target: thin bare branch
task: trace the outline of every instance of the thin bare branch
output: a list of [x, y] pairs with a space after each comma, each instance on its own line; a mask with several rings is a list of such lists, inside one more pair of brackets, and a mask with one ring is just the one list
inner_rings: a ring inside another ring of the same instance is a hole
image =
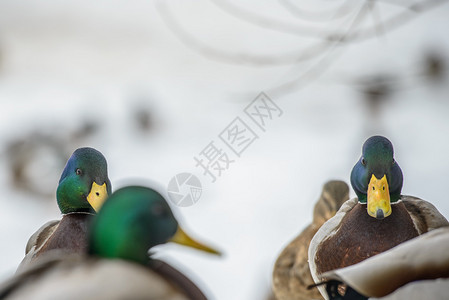
[[410, 1], [404, 1], [386, 0], [375, 0], [376, 2], [385, 4], [393, 6], [401, 7], [407, 9], [411, 9], [410, 6], [411, 5]]
[[[421, 2], [412, 4], [408, 6], [401, 12], [385, 21], [383, 24], [377, 24], [369, 28], [365, 29], [361, 29], [348, 36], [344, 38], [343, 42], [349, 42], [360, 41], [368, 39], [376, 36], [379, 31], [379, 27], [385, 27], [385, 32], [394, 30], [406, 24], [423, 13], [440, 5], [447, 4], [449, 0], [427, 0]], [[332, 38], [340, 40], [344, 35], [337, 35]]]
[[351, 11], [354, 6], [352, 0], [347, 0], [340, 5], [340, 6], [329, 9], [317, 11], [308, 11], [301, 9], [298, 5], [294, 4], [291, 0], [278, 0], [279, 3], [289, 12], [294, 16], [302, 20], [314, 22], [324, 22], [331, 21], [343, 18], [347, 16]]
[[[220, 0], [210, 0], [224, 11], [239, 19], [257, 26], [270, 30], [307, 37], [316, 38], [327, 40], [340, 40], [345, 43], [365, 40], [376, 36], [379, 29], [379, 24], [368, 28], [363, 28], [354, 32], [348, 36], [346, 32], [336, 31], [328, 31], [312, 26], [302, 26], [284, 22], [262, 16], [241, 8], [226, 1]], [[420, 2], [404, 5], [404, 10], [396, 15], [391, 17], [384, 22], [385, 30], [391, 31], [407, 23], [417, 16], [421, 13], [448, 2], [449, 0], [425, 0]], [[342, 40], [343, 35], [346, 39]], [[371, 0], [363, 0], [366, 1], [373, 1]]]
[[211, 59], [233, 64], [257, 66], [287, 65], [300, 63], [316, 57], [325, 52], [332, 43], [326, 41], [320, 42], [316, 42], [312, 45], [284, 53], [280, 53], [275, 55], [263, 55], [252, 53], [233, 53], [218, 49], [208, 45], [202, 41], [196, 38], [184, 29], [176, 20], [171, 13], [170, 10], [165, 1], [160, 1], [157, 5], [158, 10], [163, 20], [167, 26], [183, 44], [204, 56]]
[[341, 55], [346, 47], [339, 47], [339, 44], [344, 40], [346, 36], [351, 34], [352, 30], [363, 20], [369, 10], [369, 5], [366, 1], [357, 13], [347, 31], [345, 36], [342, 36], [338, 43], [333, 46], [329, 50], [318, 62], [314, 64], [306, 71], [302, 73], [294, 79], [272, 88], [267, 91], [273, 95], [279, 95], [287, 93], [299, 89], [312, 81], [317, 79], [321, 75], [335, 62], [337, 57]]
[[375, 1], [369, 0], [368, 1], [370, 2], [369, 9], [371, 13], [371, 15], [373, 19], [374, 24], [377, 24], [377, 32], [376, 30], [377, 36], [385, 36], [386, 32], [384, 26], [382, 25], [382, 21], [381, 19], [379, 6]]
[[[361, 6], [348, 29], [334, 31], [338, 33], [328, 35], [326, 39], [304, 48], [281, 54], [265, 55], [246, 53], [227, 52], [210, 46], [198, 39], [183, 28], [172, 14], [165, 1], [157, 1], [157, 7], [162, 18], [168, 27], [177, 37], [183, 43], [188, 47], [208, 58], [227, 63], [255, 66], [292, 65], [298, 69], [298, 63], [316, 59], [316, 63], [312, 62], [311, 67], [294, 78], [270, 89], [269, 92], [282, 94], [292, 90], [296, 90], [316, 79], [332, 65], [345, 49], [348, 42], [360, 41], [375, 36], [380, 33], [384, 34], [406, 24], [423, 13], [440, 5], [446, 4], [449, 0], [425, 0], [405, 6], [404, 10], [382, 22], [378, 10], [379, 0], [365, 0]], [[376, 25], [364, 29], [357, 28], [370, 11]], [[262, 21], [265, 27], [270, 27], [268, 21], [259, 16], [255, 15], [255, 19], [245, 20], [251, 23], [255, 20]], [[289, 27], [284, 23], [276, 29]], [[247, 12], [243, 13], [235, 17], [243, 18]], [[221, 1], [213, 0], [213, 3], [224, 3]], [[290, 32], [294, 31], [290, 27]], [[402, 7], [401, 3], [397, 4]], [[350, 18], [349, 14], [346, 19]]]
[[298, 36], [307, 37], [317, 39], [326, 39], [327, 34], [323, 29], [311, 26], [301, 26], [296, 24], [290, 23], [285, 22], [267, 17], [259, 15], [250, 11], [244, 9], [227, 1], [217, 0], [209, 0], [214, 4], [222, 10], [232, 16], [244, 21], [268, 30], [277, 31], [282, 33], [291, 34]]

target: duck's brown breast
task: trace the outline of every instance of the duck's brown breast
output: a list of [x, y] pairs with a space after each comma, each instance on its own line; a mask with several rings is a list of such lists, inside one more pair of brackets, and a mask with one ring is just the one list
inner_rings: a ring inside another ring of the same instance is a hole
[[366, 210], [366, 204], [356, 204], [352, 210], [348, 212], [342, 220], [340, 227], [335, 234], [322, 242], [318, 249], [315, 258], [316, 268], [318, 274], [355, 264], [377, 254], [385, 251], [401, 243], [418, 236], [418, 233], [407, 210], [402, 202], [392, 205], [392, 214], [385, 219], [379, 220], [369, 216]]
[[58, 227], [52, 235], [39, 251], [36, 256], [53, 249], [63, 249], [67, 251], [67, 252], [82, 253], [86, 252], [87, 246], [87, 236], [88, 224], [89, 220], [92, 216], [89, 214], [80, 214], [70, 214], [64, 215], [59, 224]]

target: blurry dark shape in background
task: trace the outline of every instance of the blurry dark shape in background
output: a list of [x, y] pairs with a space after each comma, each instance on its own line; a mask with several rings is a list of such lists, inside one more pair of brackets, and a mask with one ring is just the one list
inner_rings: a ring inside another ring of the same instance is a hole
[[97, 123], [90, 121], [84, 121], [80, 127], [66, 134], [60, 134], [39, 129], [25, 134], [6, 144], [5, 158], [8, 164], [9, 168], [10, 179], [13, 187], [26, 193], [33, 194], [34, 198], [44, 198], [53, 199], [59, 178], [61, 172], [68, 158], [75, 148], [81, 145], [89, 137], [95, 134], [99, 127]]
[[372, 115], [375, 119], [379, 117], [383, 103], [387, 102], [392, 94], [393, 94], [394, 88], [395, 77], [391, 75], [385, 74], [378, 74], [361, 80], [360, 85], [361, 92], [363, 96], [364, 101], [368, 110], [368, 115]]
[[418, 88], [429, 87], [434, 89], [438, 87], [447, 87], [447, 73], [448, 71], [447, 60], [442, 50], [423, 51], [419, 60], [404, 70], [391, 68], [389, 71], [380, 71], [367, 75], [361, 75], [355, 76], [351, 74], [347, 75], [340, 74], [332, 79], [331, 82], [342, 84], [359, 93], [360, 99], [365, 109], [365, 115], [367, 119], [366, 125], [367, 135], [373, 134], [382, 130], [382, 112], [384, 107], [397, 95], [404, 91]]
[[146, 135], [151, 133], [157, 129], [157, 127], [161, 125], [161, 119], [159, 119], [160, 115], [157, 110], [157, 106], [156, 102], [160, 100], [156, 96], [152, 95], [152, 91], [144, 90], [139, 89], [141, 88], [136, 88], [131, 96], [127, 96], [130, 98], [130, 103], [128, 106], [127, 115], [127, 119], [126, 121], [130, 123], [130, 132], [136, 132], [137, 134]]
[[[89, 145], [89, 139], [97, 134], [100, 129], [101, 125], [98, 121], [87, 119], [80, 123], [77, 128], [70, 130], [49, 130], [42, 127], [35, 129], [15, 138], [7, 143], [4, 158], [7, 162], [9, 169], [9, 174], [12, 186], [17, 189], [41, 198], [53, 199], [60, 174], [68, 158], [75, 148]], [[156, 123], [152, 106], [147, 98], [141, 98], [134, 105], [130, 105], [130, 112], [131, 118], [127, 120], [132, 128], [132, 132], [136, 132], [142, 134], [146, 134], [150, 132], [154, 129]], [[49, 128], [49, 124], [42, 124]]]
[[438, 51], [433, 50], [426, 53], [425, 54], [423, 68], [423, 75], [430, 81], [439, 84], [443, 82], [446, 77], [447, 69], [447, 63], [442, 53]]
[[51, 171], [58, 169], [64, 164], [63, 160], [64, 154], [62, 141], [54, 136], [39, 132], [35, 133], [34, 132], [9, 143], [6, 150], [6, 159], [9, 164], [9, 170], [11, 182], [14, 188], [28, 192], [37, 196], [51, 198], [53, 189], [48, 189], [50, 180], [57, 179], [57, 175]]
[[141, 109], [136, 111], [136, 122], [138, 126], [138, 127], [141, 131], [145, 131], [145, 132], [149, 131], [152, 127], [152, 117], [150, 111], [144, 108]]
[[[72, 142], [73, 143], [78, 144], [80, 143], [87, 138], [95, 134], [99, 129], [100, 125], [94, 121], [92, 120], [87, 120], [81, 124], [81, 126], [70, 134], [70, 138]], [[73, 151], [73, 148], [68, 150]]]
[[151, 131], [154, 127], [154, 120], [152, 111], [148, 106], [146, 103], [142, 102], [136, 105], [135, 105], [132, 113], [132, 117], [133, 125], [137, 130], [138, 131], [142, 133], [147, 133]]
[[380, 117], [383, 104], [390, 100], [393, 95], [400, 90], [421, 87], [427, 83], [444, 84], [446, 78], [447, 68], [447, 64], [445, 58], [441, 52], [435, 51], [431, 51], [423, 53], [423, 63], [419, 66], [420, 70], [416, 78], [416, 73], [404, 71], [404, 72], [393, 74], [380, 73], [376, 75], [369, 76], [358, 81], [357, 88], [361, 93], [364, 101], [368, 110], [367, 114], [373, 117], [375, 122]]

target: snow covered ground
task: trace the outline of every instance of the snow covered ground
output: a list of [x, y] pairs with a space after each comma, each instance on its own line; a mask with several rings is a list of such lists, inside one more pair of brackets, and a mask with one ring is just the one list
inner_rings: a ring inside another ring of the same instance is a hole
[[[108, 1], [20, 2], [3, 0], [0, 4], [0, 170], [1, 199], [0, 238], [2, 246], [0, 258], [0, 280], [11, 276], [22, 258], [28, 237], [44, 222], [60, 217], [54, 197], [36, 197], [11, 186], [6, 150], [8, 143], [36, 132], [46, 132], [65, 138], [87, 120], [97, 122], [100, 128], [93, 135], [68, 145], [73, 148], [86, 145], [99, 149], [107, 157], [113, 189], [132, 183], [146, 183], [153, 180], [164, 186], [178, 173], [191, 172], [199, 177], [203, 186], [201, 200], [191, 207], [176, 209], [183, 225], [197, 237], [221, 249], [226, 255], [218, 258], [173, 245], [159, 246], [157, 256], [166, 259], [192, 276], [212, 299], [262, 299], [269, 293], [272, 265], [280, 250], [311, 221], [312, 208], [320, 193], [322, 185], [329, 179], [342, 179], [349, 183], [349, 173], [360, 154], [362, 143], [372, 134], [384, 134], [394, 143], [397, 160], [404, 173], [403, 193], [418, 196], [434, 203], [445, 216], [449, 218], [449, 203], [445, 200], [446, 182], [449, 178], [449, 90], [447, 77], [435, 83], [418, 76], [426, 51], [436, 49], [448, 61], [449, 40], [447, 36], [449, 5], [442, 5], [418, 15], [404, 25], [375, 37], [326, 51], [324, 58], [332, 61], [317, 79], [299, 81], [299, 85], [287, 91], [274, 88], [311, 70], [312, 75], [320, 66], [320, 56], [303, 64], [252, 65], [243, 53], [292, 57], [303, 55], [308, 47], [322, 40], [297, 34], [305, 26], [331, 32], [340, 26], [347, 32], [372, 26], [377, 14], [383, 20], [405, 11], [403, 7], [382, 2], [359, 22], [356, 17], [361, 1], [352, 1], [354, 11], [345, 21], [323, 23], [302, 21], [282, 6], [286, 1], [247, 1], [239, 4], [240, 11], [225, 1]], [[225, 149], [218, 136], [236, 117], [240, 117], [259, 136], [239, 157], [230, 155], [234, 160], [214, 183], [195, 166], [194, 159], [211, 141]], [[393, 75], [394, 91], [381, 106], [377, 118], [369, 114], [357, 80], [379, 74]], [[53, 196], [62, 167], [60, 162], [44, 151], [34, 157], [30, 178]], [[282, 116], [273, 118], [263, 133], [244, 113], [244, 108], [263, 90], [283, 111]], [[136, 129], [132, 114], [139, 106], [152, 111], [154, 130], [146, 132]], [[300, 1], [309, 11], [333, 10], [338, 5], [327, 1]], [[179, 29], [202, 43], [201, 47], [182, 35], [185, 40], [179, 40]], [[258, 21], [254, 14], [270, 19], [273, 25]], [[292, 23], [295, 34], [279, 32]], [[259, 27], [257, 22], [273, 27], [276, 23], [280, 31]]]

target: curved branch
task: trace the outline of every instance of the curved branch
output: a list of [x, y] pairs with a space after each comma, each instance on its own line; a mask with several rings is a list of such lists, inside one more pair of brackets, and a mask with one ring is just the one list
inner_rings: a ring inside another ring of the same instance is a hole
[[[369, 10], [370, 3], [366, 1], [354, 18], [345, 35], [341, 37], [337, 44], [336, 44], [315, 64], [314, 64], [307, 70], [298, 76], [294, 79], [272, 88], [267, 90], [271, 94], [284, 94], [288, 92], [293, 90], [297, 90], [307, 84], [316, 79], [328, 69], [336, 59], [336, 58], [342, 54], [345, 47], [338, 47], [344, 40], [347, 35], [350, 35], [351, 31], [361, 22]], [[335, 52], [340, 49], [340, 52]]]
[[[263, 28], [290, 34], [333, 41], [340, 40], [343, 42], [352, 42], [365, 40], [376, 36], [379, 29], [379, 24], [369, 28], [357, 30], [350, 35], [344, 32], [336, 31], [325, 31], [316, 27], [308, 26], [300, 26], [289, 23], [287, 23], [261, 16], [241, 8], [226, 1], [218, 0], [210, 0], [224, 11], [244, 21]], [[384, 26], [386, 30], [394, 30], [410, 21], [420, 13], [424, 12], [445, 3], [449, 0], [427, 0], [407, 5], [396, 4], [404, 8], [404, 11], [392, 17], [384, 22]], [[366, 2], [371, 2], [375, 0], [363, 0]], [[345, 37], [344, 41], [341, 37]], [[391, 1], [389, 4], [393, 4]]]
[[290, 23], [284, 22], [259, 15], [247, 10], [240, 8], [240, 7], [230, 3], [228, 1], [216, 0], [209, 0], [223, 11], [229, 14], [234, 17], [257, 26], [270, 30], [293, 35], [314, 38], [322, 39], [326, 39], [327, 33], [321, 29], [316, 27], [308, 26], [300, 26]]
[[183, 28], [172, 15], [165, 1], [159, 1], [157, 7], [163, 20], [167, 26], [183, 44], [204, 56], [214, 60], [223, 61], [221, 62], [243, 65], [243, 64], [255, 66], [292, 65], [306, 61], [318, 56], [326, 51], [332, 43], [325, 41], [300, 49], [274, 55], [260, 55], [252, 53], [230, 53], [210, 46], [195, 37], [185, 30]]
[[[210, 46], [196, 38], [180, 26], [169, 10], [165, 1], [161, 1], [157, 2], [157, 7], [163, 20], [169, 28], [183, 44], [204, 56], [208, 58], [226, 63], [237, 64], [241, 65], [244, 64], [257, 67], [266, 66], [276, 66], [300, 63], [317, 57], [325, 53], [331, 48], [340, 47], [349, 42], [364, 40], [377, 35], [380, 31], [384, 33], [397, 28], [407, 23], [419, 15], [418, 13], [424, 12], [433, 8], [439, 5], [447, 3], [449, 0], [427, 0], [407, 6], [405, 11], [384, 21], [383, 24], [379, 22], [373, 26], [367, 29], [354, 30], [355, 24], [361, 22], [352, 23], [354, 24], [349, 31], [343, 33], [339, 32], [327, 35], [322, 42], [311, 45], [306, 48], [275, 55], [261, 55], [250, 53], [237, 53], [227, 52]], [[365, 0], [365, 8], [373, 5], [375, 0]], [[212, 0], [215, 4], [217, 0]]]
[[377, 28], [376, 32], [377, 36], [381, 36], [381, 35], [386, 33], [386, 32], [381, 20], [380, 12], [378, 7], [377, 2], [370, 1], [369, 10], [370, 10], [372, 19], [374, 24], [377, 24]]
[[300, 8], [295, 4], [290, 1], [292, 0], [278, 0], [279, 3], [289, 12], [294, 16], [303, 20], [315, 22], [323, 22], [335, 20], [345, 17], [351, 12], [353, 5], [351, 0], [347, 0], [338, 7], [327, 10], [317, 11], [307, 11]]
[[418, 16], [422, 13], [438, 6], [444, 4], [448, 2], [448, 0], [427, 0], [404, 7], [404, 11], [388, 19], [382, 24], [377, 24], [369, 28], [365, 29], [361, 29], [348, 36], [338, 34], [333, 36], [334, 37], [328, 36], [332, 40], [334, 39], [341, 40], [344, 42], [349, 42], [360, 41], [368, 39], [377, 36], [378, 32], [383, 30], [385, 32], [394, 30], [402, 26]]

